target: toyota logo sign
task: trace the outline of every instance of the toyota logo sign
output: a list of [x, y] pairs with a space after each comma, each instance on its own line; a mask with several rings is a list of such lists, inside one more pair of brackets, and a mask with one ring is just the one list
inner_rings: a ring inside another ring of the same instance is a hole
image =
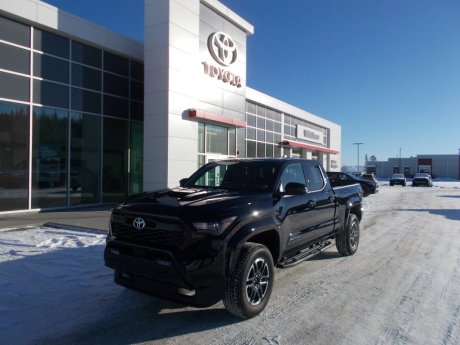
[[144, 219], [140, 218], [135, 218], [133, 222], [133, 227], [138, 230], [142, 230], [146, 225], [146, 223]]
[[236, 61], [237, 57], [237, 50], [236, 45], [232, 38], [227, 34], [223, 32], [215, 32], [209, 36], [208, 41], [208, 47], [209, 51], [214, 59], [220, 64], [224, 66], [228, 66], [232, 64]]

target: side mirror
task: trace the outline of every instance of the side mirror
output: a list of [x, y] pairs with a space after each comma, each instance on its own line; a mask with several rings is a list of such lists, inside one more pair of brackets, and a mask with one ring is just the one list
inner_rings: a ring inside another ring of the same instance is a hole
[[289, 182], [285, 187], [285, 195], [301, 195], [306, 194], [306, 185], [302, 183], [294, 182]]
[[184, 187], [186, 183], [187, 183], [189, 179], [188, 178], [184, 178], [179, 181], [180, 187]]

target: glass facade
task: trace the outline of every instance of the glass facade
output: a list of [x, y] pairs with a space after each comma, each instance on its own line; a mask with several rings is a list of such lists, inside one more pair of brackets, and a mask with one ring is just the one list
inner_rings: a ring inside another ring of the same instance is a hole
[[[278, 144], [283, 140], [291, 140], [308, 144], [319, 145], [316, 143], [311, 143], [302, 139], [297, 137], [296, 128], [298, 125], [316, 130], [323, 133], [323, 145], [327, 147], [329, 130], [328, 129], [290, 115], [274, 110], [262, 105], [247, 101], [246, 104], [246, 120], [247, 124], [246, 133], [246, 157], [281, 157], [283, 154], [283, 150]], [[301, 157], [301, 148], [286, 148], [284, 154], [293, 157]]]
[[246, 120], [247, 124], [246, 133], [246, 157], [258, 157], [262, 158], [267, 157], [281, 157], [282, 153], [281, 148], [278, 147], [278, 143], [282, 141], [282, 116], [280, 112], [251, 102], [246, 102]]
[[0, 15], [0, 211], [63, 207], [75, 205], [118, 201], [126, 195], [143, 191], [143, 63], [112, 52], [19, 22]]

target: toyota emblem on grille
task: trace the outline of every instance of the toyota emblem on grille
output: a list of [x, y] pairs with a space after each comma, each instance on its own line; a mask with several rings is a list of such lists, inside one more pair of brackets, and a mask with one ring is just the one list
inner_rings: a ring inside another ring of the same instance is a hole
[[138, 230], [142, 230], [146, 225], [146, 223], [144, 219], [140, 218], [135, 218], [133, 222], [133, 227]]

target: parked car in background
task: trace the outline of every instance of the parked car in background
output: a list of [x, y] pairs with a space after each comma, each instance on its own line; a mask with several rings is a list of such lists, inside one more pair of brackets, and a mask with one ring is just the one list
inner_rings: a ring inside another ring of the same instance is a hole
[[406, 179], [404, 175], [402, 174], [393, 174], [391, 177], [389, 182], [390, 186], [399, 185], [406, 186]]
[[342, 172], [327, 172], [330, 182], [333, 187], [337, 186], [343, 186], [357, 183], [360, 184], [363, 191], [363, 196], [367, 196], [374, 193], [378, 192], [379, 184], [373, 181], [360, 178], [348, 173]]
[[378, 185], [378, 181], [374, 174], [372, 173], [362, 173], [360, 177], [362, 179], [372, 181]]
[[420, 186], [425, 186], [432, 187], [433, 185], [431, 175], [427, 173], [417, 173], [414, 177], [412, 181], [412, 185], [413, 187]]

